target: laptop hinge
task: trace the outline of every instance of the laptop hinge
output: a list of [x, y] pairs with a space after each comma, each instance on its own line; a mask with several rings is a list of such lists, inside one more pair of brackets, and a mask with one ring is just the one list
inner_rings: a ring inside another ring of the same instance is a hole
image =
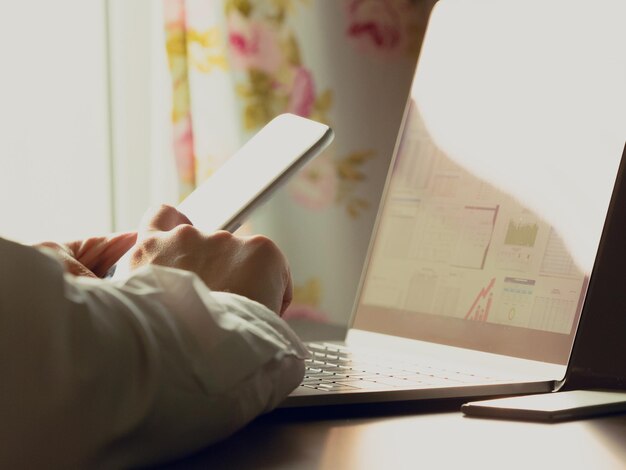
[[560, 391], [586, 389], [618, 389], [622, 390], [626, 389], [626, 379], [622, 376], [608, 376], [596, 373], [592, 370], [580, 368], [571, 368], [566, 377], [562, 381], [556, 382], [555, 391]]
[[626, 170], [626, 147], [625, 147], [615, 184], [604, 227], [586, 298], [563, 385], [563, 389], [580, 389], [597, 388], [626, 389], [626, 270]]

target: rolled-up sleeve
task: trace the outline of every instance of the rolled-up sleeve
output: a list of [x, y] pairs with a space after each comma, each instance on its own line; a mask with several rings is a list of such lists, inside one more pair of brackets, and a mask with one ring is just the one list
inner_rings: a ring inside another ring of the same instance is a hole
[[0, 239], [0, 440], [0, 468], [23, 467], [33, 468], [106, 467], [117, 468], [144, 465], [170, 459], [220, 440], [277, 405], [302, 381], [306, 349], [287, 324], [264, 306], [235, 294], [210, 291], [193, 273], [161, 267], [139, 269], [128, 280], [115, 282], [73, 277], [64, 273], [60, 262], [36, 249]]

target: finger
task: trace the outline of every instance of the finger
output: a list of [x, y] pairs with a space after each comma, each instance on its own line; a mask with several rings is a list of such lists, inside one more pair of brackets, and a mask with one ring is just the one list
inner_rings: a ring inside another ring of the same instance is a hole
[[104, 277], [111, 268], [114, 265], [119, 261], [122, 256], [132, 248], [137, 241], [137, 232], [128, 232], [109, 236], [102, 245], [102, 249], [97, 258], [90, 263], [83, 263], [87, 266], [99, 277]]
[[97, 237], [93, 237], [83, 240], [72, 242], [66, 245], [69, 250], [75, 259], [100, 277], [104, 276], [111, 267], [135, 244], [137, 237], [137, 232], [125, 232], [107, 236]]
[[144, 215], [140, 226], [142, 232], [151, 231], [169, 231], [179, 225], [186, 224], [193, 225], [189, 219], [175, 208], [168, 205], [162, 205], [155, 209], [148, 210]]
[[64, 256], [62, 254], [63, 261], [66, 268], [67, 272], [75, 276], [79, 276], [92, 277], [94, 278], [98, 276], [81, 263], [75, 259], [68, 255]]
[[82, 276], [95, 277], [97, 276], [75, 258], [74, 253], [70, 247], [69, 244], [65, 245], [54, 242], [43, 242], [35, 245], [36, 246], [47, 250], [58, 258], [64, 265], [67, 272], [76, 276]]

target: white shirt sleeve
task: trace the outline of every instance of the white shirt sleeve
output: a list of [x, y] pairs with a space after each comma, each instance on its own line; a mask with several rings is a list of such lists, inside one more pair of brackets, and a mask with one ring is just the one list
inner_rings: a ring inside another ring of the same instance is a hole
[[307, 350], [285, 322], [264, 306], [238, 295], [210, 291], [198, 277], [186, 271], [151, 266], [137, 271], [126, 281], [116, 282], [74, 277], [64, 273], [60, 262], [37, 249], [0, 239], [0, 458], [0, 468], [24, 468], [129, 467], [163, 461], [197, 449], [230, 435], [260, 414], [277, 406], [302, 380]]

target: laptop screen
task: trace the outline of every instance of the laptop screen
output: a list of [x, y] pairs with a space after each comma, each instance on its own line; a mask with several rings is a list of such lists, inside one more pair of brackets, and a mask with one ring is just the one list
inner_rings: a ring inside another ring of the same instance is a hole
[[[451, 0], [438, 3], [431, 16], [371, 247], [354, 318], [356, 328], [556, 363], [566, 364], [582, 308], [619, 163], [625, 130], [624, 56], [618, 49], [626, 40], [611, 12], [582, 5], [568, 10], [568, 21], [559, 21], [560, 35], [553, 35], [550, 19], [558, 21], [560, 10], [543, 5], [540, 11], [525, 2], [462, 2]], [[581, 26], [595, 20], [605, 35], [580, 35]]]

